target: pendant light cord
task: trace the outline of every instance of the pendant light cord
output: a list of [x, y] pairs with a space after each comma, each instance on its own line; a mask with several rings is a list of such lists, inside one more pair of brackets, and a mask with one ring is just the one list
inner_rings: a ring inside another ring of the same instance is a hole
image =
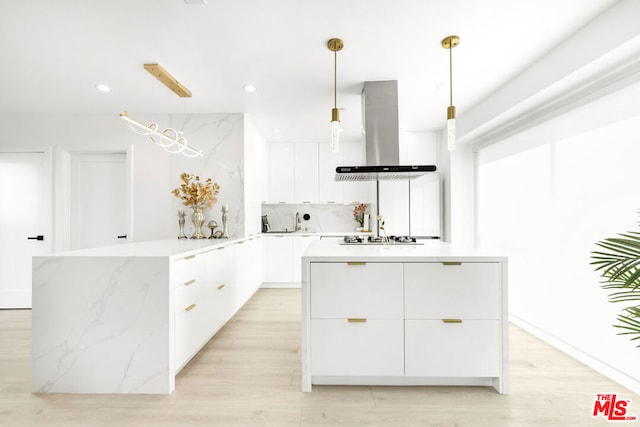
[[337, 51], [334, 51], [334, 108], [337, 108]]
[[449, 46], [450, 56], [450, 106], [453, 106], [452, 97], [452, 41]]

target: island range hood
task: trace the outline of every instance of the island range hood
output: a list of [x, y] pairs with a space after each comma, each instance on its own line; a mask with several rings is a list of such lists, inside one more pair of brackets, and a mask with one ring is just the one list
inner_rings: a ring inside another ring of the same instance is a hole
[[364, 83], [362, 94], [362, 109], [365, 138], [366, 166], [337, 166], [335, 181], [360, 181], [410, 179], [418, 177], [428, 172], [436, 171], [436, 165], [399, 165], [398, 93], [396, 80], [390, 81], [373, 81]]

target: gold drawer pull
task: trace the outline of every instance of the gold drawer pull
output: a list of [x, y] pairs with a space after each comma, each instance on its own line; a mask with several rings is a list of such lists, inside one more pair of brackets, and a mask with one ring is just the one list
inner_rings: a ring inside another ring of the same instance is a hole
[[449, 261], [447, 262], [442, 262], [443, 265], [448, 266], [458, 266], [462, 265], [462, 262]]
[[184, 286], [189, 286], [196, 282], [195, 278], [194, 280], [193, 278], [192, 280], [190, 280], [186, 282], [184, 282]]
[[194, 255], [189, 256], [185, 257], [185, 261], [186, 260], [194, 259], [196, 256]]
[[197, 306], [196, 305], [194, 302], [193, 304], [192, 304], [185, 308], [185, 311], [190, 311]]
[[349, 318], [346, 320], [350, 323], [363, 323], [367, 322], [367, 319], [365, 318]]
[[442, 322], [448, 324], [458, 323], [462, 323], [462, 319], [442, 319]]
[[222, 284], [218, 286], [217, 289], [220, 290], [224, 288], [225, 286], [225, 284]]
[[354, 266], [361, 266], [366, 265], [366, 262], [347, 262], [347, 265]]
[[221, 247], [217, 248], [217, 250], [222, 250], [226, 248], [224, 247]]

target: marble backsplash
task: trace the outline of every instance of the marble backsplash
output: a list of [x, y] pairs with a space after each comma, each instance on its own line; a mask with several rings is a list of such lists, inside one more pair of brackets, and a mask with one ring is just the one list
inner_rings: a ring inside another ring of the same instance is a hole
[[[295, 228], [295, 224], [296, 212], [299, 212], [302, 231], [332, 233], [353, 232], [359, 225], [353, 216], [353, 211], [357, 203], [350, 203], [348, 204], [262, 204], [262, 215], [267, 215], [272, 231], [287, 229], [291, 230]], [[375, 206], [367, 202], [367, 212], [373, 217], [371, 213], [375, 211]], [[303, 218], [306, 213], [310, 216], [309, 221]]]

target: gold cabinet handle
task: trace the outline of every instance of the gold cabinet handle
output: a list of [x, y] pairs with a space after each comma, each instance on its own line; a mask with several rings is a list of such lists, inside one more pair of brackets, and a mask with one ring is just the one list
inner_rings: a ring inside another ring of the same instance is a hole
[[347, 265], [352, 266], [362, 266], [368, 264], [365, 262], [347, 262]]
[[442, 319], [442, 322], [446, 324], [461, 323], [463, 322], [462, 319]]
[[365, 318], [349, 318], [346, 320], [350, 323], [363, 323], [367, 322], [367, 319]]
[[442, 262], [443, 265], [448, 266], [458, 266], [462, 265], [462, 262], [448, 261], [446, 262]]
[[184, 286], [189, 286], [195, 283], [196, 281], [197, 280], [193, 279], [191, 280], [190, 280], [186, 282], [184, 282]]
[[222, 250], [226, 248], [224, 247], [221, 247], [217, 248], [217, 250]]
[[196, 305], [194, 302], [193, 304], [192, 304], [185, 308], [185, 311], [190, 311], [197, 306]]
[[193, 255], [191, 255], [186, 257], [185, 256], [185, 260], [188, 260], [193, 259], [197, 256]]
[[218, 286], [217, 289], [220, 290], [224, 288], [225, 286], [225, 284], [222, 284]]

